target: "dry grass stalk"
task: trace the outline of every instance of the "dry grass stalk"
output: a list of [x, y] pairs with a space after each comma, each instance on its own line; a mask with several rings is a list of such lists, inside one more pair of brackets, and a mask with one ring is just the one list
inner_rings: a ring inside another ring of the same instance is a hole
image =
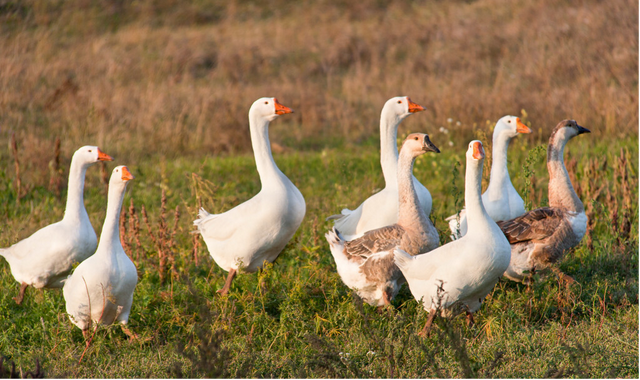
[[127, 214], [126, 209], [122, 208], [121, 213], [119, 226], [120, 234], [120, 238], [123, 248], [125, 252], [129, 257], [133, 259], [133, 253], [132, 255], [130, 240], [128, 239], [127, 228]]
[[313, 219], [311, 232], [312, 230], [312, 235], [313, 247], [316, 247], [320, 245], [320, 240], [318, 232], [318, 227], [319, 229], [318, 222], [318, 216], [314, 214]]
[[202, 206], [203, 202], [203, 198], [213, 199], [215, 193], [218, 187], [212, 182], [206, 179], [201, 178], [198, 174], [192, 172], [191, 177], [191, 181], [192, 183], [191, 188], [195, 198], [197, 206], [195, 211], [196, 215], [198, 211]]
[[[534, 204], [536, 193], [536, 182], [535, 171], [533, 168], [534, 162], [543, 155], [546, 150], [546, 146], [540, 145], [529, 151], [524, 164], [522, 167], [522, 173], [524, 177], [524, 188], [522, 193], [522, 197], [525, 203], [525, 209], [528, 210], [535, 209]], [[542, 197], [538, 194], [538, 198]]]
[[60, 148], [61, 142], [59, 137], [56, 137], [55, 144], [55, 151], [53, 160], [49, 162], [50, 172], [49, 191], [53, 191], [58, 197], [60, 194], [61, 186], [62, 182], [60, 164]]
[[566, 325], [563, 330], [563, 334], [566, 334], [566, 330], [569, 326], [572, 321], [574, 316], [573, 307], [575, 303], [575, 295], [572, 290], [570, 285], [559, 279], [558, 282], [558, 291], [556, 297], [557, 305], [561, 315], [561, 324]]
[[141, 245], [140, 238], [140, 231], [139, 220], [134, 204], [133, 198], [130, 199], [129, 216], [129, 232], [127, 238], [131, 246], [133, 241], [135, 241], [136, 248], [135, 249], [135, 258], [134, 263], [137, 265], [139, 258], [139, 253]]
[[200, 244], [201, 246], [200, 234], [193, 234], [192, 240], [193, 248], [193, 257], [196, 268], [198, 265], [198, 259]]
[[103, 183], [105, 187], [105, 194], [107, 194], [108, 196], [109, 184], [109, 174], [107, 170], [107, 165], [105, 161], [100, 161], [101, 167], [101, 178]]
[[482, 189], [487, 189], [490, 178], [490, 173], [492, 162], [492, 138], [488, 138], [486, 131], [483, 129], [477, 129], [474, 131], [476, 139], [482, 142], [485, 156], [483, 167], [482, 178]]
[[[141, 213], [144, 221], [147, 227], [148, 233], [155, 247], [159, 247], [159, 243], [155, 235], [152, 231], [151, 225], [149, 221], [145, 206], [143, 204], [141, 208]], [[163, 264], [164, 260], [164, 254], [162, 250], [158, 249], [159, 264], [157, 267], [161, 282], [164, 282], [165, 276], [165, 272]]]
[[176, 206], [174, 213], [174, 224], [169, 236], [167, 240], [167, 249], [170, 253], [168, 259], [172, 275], [176, 277], [173, 278], [177, 278], [178, 274], [177, 269], [175, 265], [175, 256], [174, 252], [175, 242], [175, 236], [178, 229], [179, 217], [180, 217], [179, 206]]
[[[190, 215], [196, 215], [203, 204], [203, 198], [213, 199], [213, 197], [217, 187], [213, 182], [202, 178], [197, 173], [191, 173], [191, 187], [192, 193], [195, 198], [196, 207], [194, 211], [188, 204], [184, 204]], [[193, 248], [193, 257], [196, 267], [199, 261], [198, 257], [200, 248], [202, 243], [200, 234], [195, 232], [192, 240]]]
[[11, 138], [11, 145], [14, 162], [16, 177], [16, 202], [19, 206], [22, 195], [22, 188], [20, 170], [20, 164], [18, 156], [18, 148], [15, 136], [15, 133], [12, 133]]
[[[623, 213], [622, 222], [617, 239], [618, 244], [628, 239], [631, 230], [631, 226], [633, 201], [633, 191], [636, 187], [633, 178], [630, 179], [629, 174], [629, 163], [627, 159], [627, 153], [621, 148], [620, 156], [616, 158], [616, 163], [614, 171], [614, 183], [617, 188], [618, 180], [616, 179], [620, 179], [620, 194], [616, 194], [616, 201], [621, 194], [622, 198], [622, 203]], [[632, 182], [634, 182], [634, 186], [632, 186]]]
[[156, 242], [160, 245], [158, 246], [159, 260], [159, 265], [162, 269], [160, 270], [166, 274], [166, 268], [168, 260], [168, 255], [166, 250], [167, 246], [165, 243], [165, 241], [167, 234], [167, 229], [165, 213], [166, 211], [166, 193], [163, 187], [161, 195], [161, 203], [159, 219], [158, 228], [156, 238]]
[[605, 158], [594, 157], [588, 161], [583, 170], [583, 174], [581, 182], [579, 186], [585, 208], [585, 212], [588, 218], [586, 237], [587, 246], [589, 250], [593, 250], [593, 232], [596, 223], [594, 202], [596, 202], [606, 187], [607, 181], [603, 181], [603, 173], [606, 173], [607, 159]]
[[172, 248], [175, 247], [175, 238], [180, 214], [177, 206], [173, 217], [175, 218], [173, 228], [169, 231], [166, 221], [165, 213], [166, 211], [166, 193], [164, 189], [162, 191], [160, 211], [159, 219], [155, 234], [153, 231], [144, 205], [141, 207], [141, 212], [149, 234], [156, 248], [158, 255], [158, 262], [157, 267], [161, 282], [165, 281], [167, 277], [167, 271], [170, 270], [170, 276], [177, 276], [177, 271], [175, 267], [175, 255]]
[[535, 204], [540, 205], [541, 201], [541, 197], [542, 193], [538, 191], [537, 190], [537, 178], [535, 172], [532, 172], [530, 178], [530, 182], [529, 191], [530, 197], [532, 204]]

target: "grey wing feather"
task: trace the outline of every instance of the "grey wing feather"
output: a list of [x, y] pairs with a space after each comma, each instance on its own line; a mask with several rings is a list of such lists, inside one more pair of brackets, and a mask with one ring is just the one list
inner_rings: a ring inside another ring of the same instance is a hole
[[546, 207], [533, 210], [518, 217], [510, 220], [496, 222], [507, 238], [510, 244], [532, 240], [541, 240], [553, 234], [560, 225], [564, 217], [563, 211], [557, 209]]
[[399, 245], [404, 234], [404, 229], [398, 225], [393, 225], [369, 231], [359, 238], [351, 241], [345, 242], [345, 252], [349, 255], [353, 256], [358, 255], [366, 258], [375, 253], [390, 250]]

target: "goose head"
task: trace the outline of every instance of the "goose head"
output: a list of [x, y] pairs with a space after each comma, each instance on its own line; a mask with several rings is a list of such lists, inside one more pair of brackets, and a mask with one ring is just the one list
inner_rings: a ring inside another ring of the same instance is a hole
[[396, 281], [388, 281], [377, 286], [366, 286], [362, 289], [358, 289], [357, 294], [363, 301], [373, 306], [383, 307], [391, 304], [391, 300], [398, 294], [400, 287]]
[[400, 96], [389, 99], [385, 104], [382, 110], [383, 117], [392, 117], [396, 118], [400, 121], [412, 114], [417, 112], [424, 111], [425, 107], [419, 105], [411, 101], [408, 96]]
[[440, 153], [440, 150], [432, 143], [427, 134], [421, 133], [410, 133], [405, 140], [402, 145], [401, 152], [408, 152], [412, 157], [416, 157], [427, 152], [431, 152]]
[[567, 140], [576, 136], [580, 134], [586, 133], [590, 133], [590, 130], [579, 125], [578, 125], [576, 121], [567, 119], [562, 121], [555, 127], [551, 137], [553, 138], [554, 136], [563, 137], [564, 140]]
[[127, 182], [135, 178], [131, 173], [127, 167], [128, 166], [121, 165], [113, 169], [112, 174], [110, 180], [110, 187], [112, 184], [117, 185], [121, 185], [126, 186]]
[[482, 142], [478, 140], [472, 140], [469, 144], [466, 154], [467, 161], [477, 162], [481, 165], [485, 157], [485, 154]]
[[82, 163], [86, 165], [90, 165], [95, 163], [99, 161], [113, 161], [113, 158], [102, 151], [96, 146], [83, 146], [76, 151], [73, 156], [72, 160], [78, 160]]
[[273, 97], [264, 97], [255, 101], [252, 105], [249, 111], [249, 116], [257, 116], [265, 119], [269, 121], [273, 121], [277, 117], [282, 114], [293, 113], [293, 110], [279, 103], [277, 99]]
[[494, 136], [504, 136], [510, 139], [516, 137], [520, 133], [527, 134], [533, 132], [527, 126], [522, 123], [519, 117], [513, 116], [504, 116], [497, 122], [494, 131]]

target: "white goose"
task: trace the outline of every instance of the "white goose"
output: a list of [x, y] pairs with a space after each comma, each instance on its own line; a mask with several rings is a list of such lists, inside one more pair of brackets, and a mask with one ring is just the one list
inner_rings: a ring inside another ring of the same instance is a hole
[[[588, 129], [580, 126], [573, 120], [562, 120], [555, 128], [550, 136], [547, 153], [547, 166], [550, 178], [548, 189], [549, 207], [535, 209], [517, 218], [498, 223], [511, 244], [511, 262], [505, 273], [506, 277], [515, 281], [521, 281], [528, 276], [523, 272], [545, 268], [559, 260], [570, 249], [578, 245], [586, 232], [588, 219], [583, 206], [572, 185], [563, 158], [564, 149], [569, 139], [584, 133], [591, 133]], [[574, 281], [571, 277], [562, 273], [557, 268], [553, 267], [560, 279], [570, 282]]]
[[466, 235], [459, 239], [438, 248], [428, 253], [412, 256], [400, 249], [394, 250], [395, 262], [402, 272], [414, 297], [430, 314], [421, 335], [428, 333], [437, 310], [442, 307], [442, 313], [455, 315], [466, 310], [469, 323], [473, 323], [473, 313], [479, 309], [483, 300], [493, 288], [508, 266], [511, 252], [509, 243], [500, 229], [487, 213], [481, 199], [481, 189], [482, 167], [484, 159], [484, 150], [480, 141], [475, 140], [470, 143], [466, 154], [465, 197], [469, 227]]
[[412, 176], [412, 169], [415, 158], [428, 151], [439, 153], [438, 149], [430, 140], [427, 134], [414, 133], [409, 135], [403, 143], [398, 162], [398, 176], [399, 210], [396, 224], [369, 231], [359, 238], [349, 241], [342, 239], [340, 233], [335, 227], [325, 235], [336, 264], [338, 272], [344, 282], [349, 288], [354, 289], [363, 300], [374, 306], [388, 305], [397, 294], [404, 280], [402, 274], [393, 261], [393, 248], [399, 247], [413, 255], [432, 250], [439, 245], [438, 232], [420, 206], [414, 187]]
[[229, 272], [224, 287], [217, 292], [223, 295], [227, 294], [233, 279], [240, 268], [247, 272], [254, 272], [268, 262], [274, 261], [299, 227], [305, 215], [306, 207], [303, 196], [293, 183], [280, 171], [273, 159], [269, 143], [268, 130], [269, 123], [279, 115], [293, 112], [290, 108], [283, 106], [274, 98], [261, 98], [254, 102], [249, 111], [249, 121], [252, 145], [262, 188], [259, 193], [249, 200], [222, 214], [210, 214], [202, 208], [194, 223], [205, 242], [214, 261], [223, 269]]
[[78, 149], [72, 157], [69, 174], [67, 199], [64, 217], [61, 221], [47, 226], [37, 231], [27, 238], [7, 248], [0, 249], [0, 255], [6, 259], [10, 266], [12, 274], [21, 285], [18, 296], [13, 298], [18, 304], [22, 303], [26, 288], [30, 285], [36, 288], [61, 288], [63, 284], [75, 263], [82, 261], [94, 253], [97, 245], [97, 238], [84, 205], [83, 197], [85, 174], [88, 167], [99, 161], [109, 161], [114, 160], [95, 146], [85, 146]]
[[[512, 219], [525, 213], [524, 202], [514, 187], [510, 179], [507, 164], [507, 153], [510, 141], [521, 133], [531, 133], [530, 129], [521, 122], [520, 118], [513, 116], [504, 116], [496, 123], [493, 134], [492, 162], [489, 185], [482, 195], [482, 199], [485, 209], [490, 217], [495, 221]], [[452, 238], [456, 239], [466, 234], [467, 230], [466, 212], [463, 208], [459, 213], [459, 223], [458, 214], [445, 218], [449, 222]]]
[[[354, 210], [343, 209], [340, 214], [330, 216], [326, 220], [335, 220], [334, 224], [345, 240], [352, 240], [361, 236], [367, 231], [391, 225], [397, 222], [398, 212], [398, 186], [397, 181], [398, 161], [397, 132], [399, 124], [408, 116], [414, 113], [425, 110], [425, 108], [411, 101], [408, 96], [390, 98], [382, 109], [380, 121], [381, 165], [385, 183], [385, 188], [367, 199]], [[424, 213], [429, 217], [432, 207], [432, 199], [428, 190], [412, 175], [414, 186]]]
[[92, 323], [109, 325], [117, 321], [121, 324], [123, 331], [129, 335], [134, 336], [126, 327], [132, 304], [134, 290], [137, 283], [137, 269], [122, 247], [119, 234], [119, 218], [127, 182], [134, 178], [126, 166], [118, 166], [113, 170], [109, 185], [107, 210], [98, 248], [92, 256], [80, 263], [64, 284], [63, 291], [67, 312], [72, 323], [81, 329], [86, 338]]

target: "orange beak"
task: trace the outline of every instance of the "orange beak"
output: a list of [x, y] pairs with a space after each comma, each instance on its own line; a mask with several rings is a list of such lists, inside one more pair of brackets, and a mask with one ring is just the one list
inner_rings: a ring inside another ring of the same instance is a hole
[[407, 97], [408, 105], [409, 112], [412, 113], [423, 111], [425, 110], [425, 107], [424, 107], [413, 102]]
[[290, 113], [293, 113], [293, 110], [279, 103], [277, 99], [274, 98], [275, 112], [278, 116], [279, 115]]
[[135, 178], [131, 173], [125, 165], [122, 169], [122, 177], [121, 177], [124, 182], [126, 182]]
[[113, 161], [113, 158], [105, 153], [103, 152], [98, 148], [98, 160], [101, 161]]
[[473, 151], [472, 155], [474, 159], [479, 160], [484, 158], [485, 154], [482, 143], [480, 142], [474, 142], [473, 145]]
[[521, 122], [520, 118], [518, 118], [516, 119], [517, 123], [516, 131], [519, 133], [523, 133], [525, 134], [530, 133], [532, 132], [530, 128], [529, 128]]

